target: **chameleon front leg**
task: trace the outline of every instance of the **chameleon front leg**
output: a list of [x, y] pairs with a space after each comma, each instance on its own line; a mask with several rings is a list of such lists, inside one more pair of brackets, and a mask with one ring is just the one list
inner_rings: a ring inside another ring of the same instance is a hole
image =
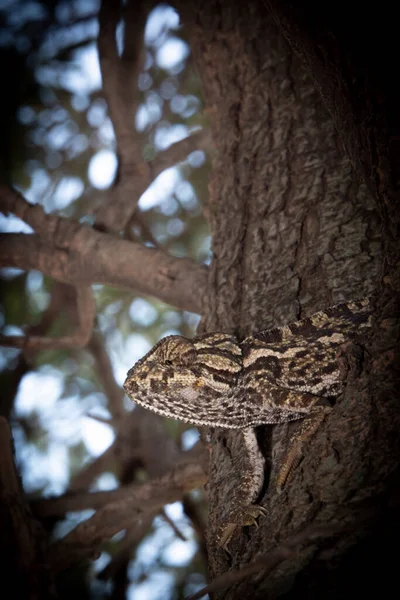
[[255, 429], [251, 427], [242, 430], [242, 437], [245, 450], [245, 466], [239, 482], [232, 507], [229, 511], [228, 515], [221, 524], [217, 533], [217, 543], [229, 553], [228, 545], [236, 529], [244, 526], [257, 525], [257, 518], [262, 514], [266, 515], [267, 511], [261, 506], [254, 503], [257, 499], [261, 491], [264, 482], [265, 460], [260, 450], [257, 439]]
[[[242, 433], [246, 454], [246, 467], [238, 485], [236, 498], [234, 504], [218, 530], [217, 537], [217, 543], [229, 553], [228, 546], [237, 528], [252, 525], [258, 526], [257, 520], [259, 516], [268, 514], [265, 508], [255, 503], [261, 491], [264, 481], [265, 461], [259, 447], [254, 428], [245, 428]], [[280, 467], [276, 481], [276, 490], [281, 491], [291, 478], [304, 455], [304, 447], [316, 432], [326, 416], [331, 410], [330, 405], [318, 405], [313, 407], [312, 411], [303, 419], [300, 427], [289, 442], [287, 451]]]

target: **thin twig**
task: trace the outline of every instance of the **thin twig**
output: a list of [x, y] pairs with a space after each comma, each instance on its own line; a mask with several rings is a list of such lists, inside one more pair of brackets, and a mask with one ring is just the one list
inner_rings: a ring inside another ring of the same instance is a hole
[[87, 490], [97, 478], [103, 473], [107, 471], [112, 471], [115, 469], [115, 465], [117, 461], [117, 454], [116, 450], [117, 446], [117, 441], [116, 439], [112, 445], [101, 455], [93, 461], [81, 468], [81, 470], [72, 477], [71, 482], [68, 489], [70, 493], [85, 490]]
[[0, 345], [4, 346], [15, 347], [27, 350], [37, 351], [53, 349], [64, 349], [85, 347], [91, 335], [93, 327], [95, 315], [95, 305], [93, 295], [91, 288], [80, 285], [75, 287], [77, 318], [78, 326], [75, 332], [71, 335], [59, 337], [52, 337], [32, 335], [20, 336], [8, 336], [0, 335]]
[[142, 213], [136, 211], [129, 221], [127, 225], [125, 234], [126, 238], [135, 241], [133, 234], [132, 229], [135, 223], [138, 224], [141, 230], [143, 237], [153, 245], [156, 249], [161, 249], [162, 247], [156, 239], [148, 226], [145, 222]]
[[124, 417], [126, 413], [123, 400], [124, 396], [122, 389], [117, 383], [114, 376], [112, 365], [104, 344], [104, 340], [99, 332], [94, 332], [90, 340], [88, 348], [92, 353], [95, 361], [97, 375], [102, 385], [105, 394], [108, 400], [108, 406], [114, 421], [114, 425], [118, 426], [120, 422]]
[[97, 575], [98, 579], [104, 580], [106, 581], [113, 578], [115, 574], [125, 562], [132, 559], [134, 550], [146, 534], [151, 525], [154, 518], [157, 514], [156, 512], [150, 514], [133, 527], [127, 530], [123, 540], [119, 543], [118, 550], [113, 556], [109, 564], [101, 571]]
[[[71, 297], [71, 290], [74, 294], [73, 286], [57, 282], [53, 287], [49, 305], [41, 315], [40, 321], [36, 324], [28, 327], [27, 332], [27, 337], [37, 336], [41, 336], [49, 330], [61, 310], [61, 306], [70, 305]], [[2, 389], [1, 398], [1, 405], [0, 412], [8, 418], [12, 412], [15, 399], [19, 385], [22, 379], [29, 370], [32, 362], [31, 352], [26, 351], [19, 354], [18, 361], [13, 371], [10, 375], [10, 379], [9, 384]]]
[[108, 418], [97, 415], [90, 413], [85, 413], [84, 416], [85, 416], [96, 421], [97, 422], [108, 425], [112, 426], [112, 420], [111, 420]]
[[163, 151], [157, 154], [155, 158], [149, 162], [151, 169], [152, 176], [155, 178], [163, 171], [186, 159], [189, 154], [198, 149], [208, 151], [212, 148], [212, 140], [210, 132], [208, 129], [202, 129], [193, 133], [187, 137], [171, 145]]
[[165, 508], [161, 509], [161, 514], [166, 523], [171, 527], [177, 537], [183, 541], [186, 542], [187, 540], [186, 536], [183, 534], [174, 522], [168, 515], [165, 510]]

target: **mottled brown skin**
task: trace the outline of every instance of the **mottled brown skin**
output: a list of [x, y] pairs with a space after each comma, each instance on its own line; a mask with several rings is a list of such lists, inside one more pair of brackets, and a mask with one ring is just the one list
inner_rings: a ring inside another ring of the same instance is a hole
[[233, 336], [223, 333], [203, 334], [191, 340], [178, 336], [165, 337], [129, 371], [124, 386], [126, 393], [135, 402], [157, 413], [197, 425], [244, 430], [244, 441], [248, 457], [248, 469], [238, 489], [238, 501], [221, 528], [219, 542], [226, 548], [237, 525], [253, 525], [263, 509], [254, 504], [263, 484], [264, 460], [258, 447], [253, 428], [259, 425], [280, 423], [304, 418], [304, 423], [296, 437], [292, 441], [278, 476], [277, 485], [282, 488], [302, 457], [304, 444], [317, 429], [329, 409], [326, 401], [337, 397], [343, 390], [343, 370], [340, 357], [340, 347], [369, 328], [371, 323], [370, 303], [367, 299], [339, 305], [287, 326], [253, 335], [240, 342]]

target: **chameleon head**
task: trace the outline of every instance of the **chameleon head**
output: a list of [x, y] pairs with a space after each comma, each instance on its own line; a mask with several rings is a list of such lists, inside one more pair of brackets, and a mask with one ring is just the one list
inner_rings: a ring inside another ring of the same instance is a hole
[[241, 358], [241, 350], [235, 338], [226, 334], [215, 333], [198, 336], [193, 341], [180, 336], [170, 336], [163, 339], [129, 370], [124, 385], [125, 392], [133, 401], [156, 413], [202, 426], [238, 427], [239, 425], [229, 423], [223, 415], [229, 416], [230, 410], [229, 399], [242, 365]]

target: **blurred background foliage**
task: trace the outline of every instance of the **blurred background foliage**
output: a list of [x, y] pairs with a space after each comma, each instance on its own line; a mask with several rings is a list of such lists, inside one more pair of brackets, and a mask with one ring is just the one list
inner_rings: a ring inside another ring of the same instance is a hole
[[[95, 209], [106, 203], [117, 172], [115, 136], [103, 94], [96, 44], [100, 3], [95, 0], [0, 0], [0, 75], [2, 83], [1, 106], [0, 177], [22, 191], [29, 202], [42, 204], [47, 212], [92, 223]], [[91, 352], [86, 349], [41, 352], [27, 355], [16, 349], [0, 348], [1, 413], [10, 418], [13, 428], [17, 460], [26, 493], [31, 496], [64, 493], [75, 473], [106, 450], [114, 440], [115, 432], [107, 422], [111, 417]], [[145, 29], [146, 58], [137, 83], [140, 102], [138, 111], [130, 118], [145, 161], [196, 130], [207, 126], [198, 80], [192, 64], [190, 50], [176, 10], [162, 3], [151, 11]], [[161, 173], [139, 200], [139, 216], [122, 235], [151, 247], [156, 246], [176, 256], [186, 256], [207, 264], [210, 257], [210, 236], [202, 211], [207, 195], [209, 159], [203, 151], [194, 149], [184, 162]], [[97, 309], [96, 329], [103, 337], [117, 383], [122, 386], [127, 370], [160, 338], [173, 333], [193, 336], [199, 319], [198, 315], [180, 311], [155, 299], [100, 285], [94, 286]], [[179, 539], [171, 526], [157, 516], [149, 532], [132, 555], [129, 571], [128, 599], [178, 598], [191, 592], [204, 583], [204, 568], [198, 555], [195, 535], [179, 502], [166, 508], [168, 515], [187, 539]], [[1, 333], [8, 335], [32, 331], [44, 321], [55, 282], [37, 272], [25, 272], [9, 268], [1, 270]], [[103, 569], [121, 542], [117, 535], [90, 569], [78, 570], [63, 583], [64, 591], [80, 597], [115, 597], [108, 583], [87, 576]], [[169, 424], [168, 429], [180, 446], [190, 448], [198, 438], [195, 430]], [[0, 214], [0, 232], [31, 232], [31, 228], [17, 218]], [[69, 313], [61, 306], [47, 333], [59, 336], [71, 326]], [[113, 489], [119, 485], [116, 474], [108, 471], [100, 476], [91, 490]], [[88, 514], [74, 514], [54, 528], [53, 536], [62, 535]], [[120, 46], [126, 33], [122, 20], [116, 35]], [[203, 502], [201, 493], [193, 494], [194, 501]], [[126, 410], [134, 409], [126, 400]]]

